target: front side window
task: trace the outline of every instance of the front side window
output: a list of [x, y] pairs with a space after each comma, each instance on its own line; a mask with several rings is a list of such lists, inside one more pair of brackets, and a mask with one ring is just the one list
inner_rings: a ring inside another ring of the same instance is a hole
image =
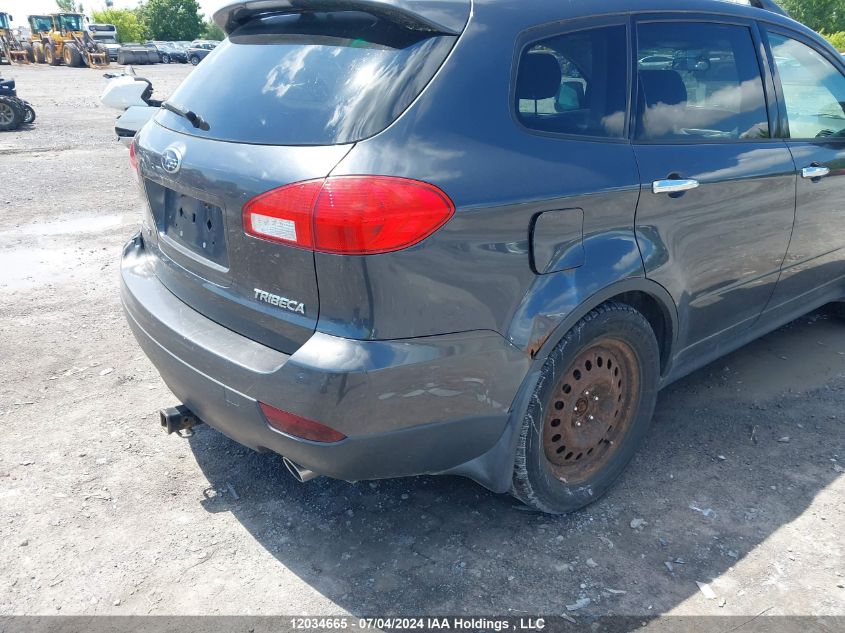
[[810, 139], [832, 137], [845, 138], [845, 78], [833, 64], [812, 48], [796, 40], [771, 32], [769, 39], [774, 60], [781, 82], [791, 138]]
[[641, 23], [638, 28], [637, 75], [639, 92], [636, 133], [638, 139], [651, 141], [674, 140], [743, 140], [769, 137], [768, 117], [762, 79], [751, 33], [747, 27], [709, 23], [665, 23]]
[[530, 46], [522, 56], [518, 69], [516, 93], [518, 118], [528, 128], [545, 132], [611, 138], [622, 138], [625, 128], [627, 93], [627, 39], [625, 26], [608, 26], [571, 33], [544, 40]]

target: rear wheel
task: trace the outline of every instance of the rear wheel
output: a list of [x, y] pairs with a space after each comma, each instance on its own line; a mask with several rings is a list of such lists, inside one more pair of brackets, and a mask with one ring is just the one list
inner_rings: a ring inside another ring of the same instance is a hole
[[55, 45], [52, 41], [44, 45], [44, 53], [45, 61], [47, 64], [55, 66], [60, 65], [61, 61], [61, 57], [57, 53]]
[[647, 432], [654, 411], [659, 375], [659, 348], [653, 331], [647, 320], [631, 306], [618, 303], [607, 303], [595, 309], [577, 323], [547, 359], [525, 418], [518, 443], [512, 493], [527, 505], [544, 512], [556, 514], [574, 511], [596, 500], [607, 492], [630, 460]]
[[27, 58], [30, 63], [34, 63], [36, 60], [34, 55], [33, 46], [28, 43], [24, 45], [24, 51], [26, 52]]
[[23, 115], [21, 111], [14, 102], [4, 97], [0, 97], [0, 131], [9, 131], [17, 129], [21, 124], [23, 119]]
[[39, 64], [47, 63], [46, 62], [45, 52], [43, 43], [35, 42], [32, 46], [34, 61]]
[[168, 54], [164, 53], [161, 57], [161, 62], [165, 64], [170, 64], [171, 62], [171, 58]]
[[199, 64], [200, 60], [199, 56], [193, 55], [189, 58], [190, 63], [195, 66]]

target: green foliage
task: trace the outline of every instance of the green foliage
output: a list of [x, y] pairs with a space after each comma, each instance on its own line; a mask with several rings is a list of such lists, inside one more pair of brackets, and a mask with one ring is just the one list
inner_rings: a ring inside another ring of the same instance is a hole
[[833, 33], [821, 33], [835, 48], [841, 52], [845, 50], [845, 31], [840, 31]]
[[792, 17], [817, 31], [822, 32], [834, 33], [845, 30], [845, 0], [780, 0], [780, 4], [789, 12]]
[[58, 7], [61, 12], [74, 13], [83, 13], [84, 11], [83, 6], [81, 2], [78, 3], [74, 0], [55, 0]]
[[176, 41], [197, 39], [203, 29], [203, 20], [200, 14], [200, 8], [197, 0], [148, 0], [145, 4], [141, 4], [136, 10], [146, 30], [147, 37], [154, 40]]
[[207, 20], [203, 25], [201, 37], [202, 39], [211, 40], [222, 41], [225, 37], [223, 30], [212, 20]]
[[143, 25], [134, 11], [125, 9], [108, 9], [101, 11], [93, 11], [91, 18], [96, 23], [114, 24], [117, 29], [117, 38], [120, 43], [129, 42], [139, 42], [145, 39], [145, 31]]

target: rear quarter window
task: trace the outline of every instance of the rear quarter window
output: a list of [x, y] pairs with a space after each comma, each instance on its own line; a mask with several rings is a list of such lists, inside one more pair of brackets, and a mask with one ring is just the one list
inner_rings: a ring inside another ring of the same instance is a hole
[[155, 119], [165, 127], [188, 134], [227, 141], [281, 145], [325, 145], [349, 143], [367, 138], [385, 129], [411, 104], [440, 67], [454, 44], [456, 37], [416, 30], [358, 11], [272, 15], [257, 19], [235, 31], [205, 59], [168, 100], [172, 104], [200, 115], [208, 124], [208, 130], [200, 130], [178, 115], [162, 110]]
[[516, 105], [518, 119], [526, 128], [548, 133], [609, 138], [622, 138], [625, 130], [627, 102], [627, 49], [626, 28], [622, 26], [609, 26], [568, 33], [540, 41], [530, 46], [521, 57], [517, 76]]

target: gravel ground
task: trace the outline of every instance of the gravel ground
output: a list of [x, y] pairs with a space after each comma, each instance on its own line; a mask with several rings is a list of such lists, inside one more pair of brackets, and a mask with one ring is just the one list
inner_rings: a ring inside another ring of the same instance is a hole
[[[806, 317], [704, 369], [662, 392], [650, 437], [616, 488], [594, 506], [566, 518], [529, 513], [508, 497], [494, 495], [465, 479], [427, 477], [358, 484], [319, 479], [300, 486], [286, 473], [279, 457], [254, 453], [203, 427], [190, 439], [162, 435], [156, 411], [176, 403], [133, 340], [119, 308], [117, 274], [119, 250], [138, 224], [137, 195], [124, 148], [112, 138], [114, 113], [97, 105], [105, 81], [99, 72], [84, 69], [16, 67], [2, 72], [18, 80], [20, 95], [33, 103], [39, 115], [35, 127], [0, 136], [0, 614], [498, 614], [502, 615], [565, 614], [577, 620], [602, 614], [845, 615], [843, 512], [845, 497], [845, 325], [821, 312]], [[190, 70], [186, 65], [142, 68], [164, 98]], [[716, 596], [709, 600], [696, 583], [707, 583]]]

